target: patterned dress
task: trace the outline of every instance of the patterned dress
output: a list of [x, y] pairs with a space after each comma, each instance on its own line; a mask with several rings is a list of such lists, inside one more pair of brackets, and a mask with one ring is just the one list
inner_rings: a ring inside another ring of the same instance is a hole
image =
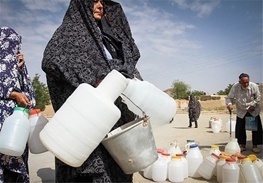
[[[49, 42], [45, 50], [42, 65], [42, 70], [46, 73], [47, 81], [53, 107], [56, 112], [66, 100], [81, 83], [87, 83], [95, 87], [97, 83], [103, 79], [111, 70], [115, 69], [124, 74], [131, 77], [135, 75], [140, 78], [139, 73], [135, 67], [137, 62], [140, 57], [139, 50], [134, 42], [128, 22], [120, 4], [109, 0], [104, 0], [104, 9], [107, 14], [109, 24], [106, 25], [102, 22], [96, 22], [93, 16], [93, 6], [94, 0], [71, 0], [69, 7], [61, 25], [56, 31]], [[82, 166], [75, 168], [65, 164], [56, 158], [55, 160], [56, 178], [56, 182], [132, 182], [132, 174], [126, 175], [113, 159], [101, 143], [91, 154], [88, 159], [84, 162]], [[114, 129], [135, 119], [135, 115], [129, 111], [126, 105], [118, 98], [115, 102], [122, 114], [119, 120], [113, 128]], [[118, 51], [111, 55], [112, 59], [107, 58], [106, 49], [110, 52], [115, 50], [116, 47]], [[109, 46], [116, 46], [113, 50]], [[104, 40], [106, 34], [108, 41]]]
[[[20, 49], [21, 45], [21, 37], [13, 29], [6, 27], [1, 27], [0, 30], [0, 131], [6, 118], [12, 114], [14, 109], [17, 105], [16, 101], [9, 98], [12, 91], [23, 92], [28, 98], [31, 102], [31, 107], [35, 106], [35, 97], [32, 85], [25, 64], [24, 64], [22, 68], [18, 68], [18, 61], [17, 54]], [[28, 159], [28, 148], [26, 148], [25, 151], [21, 157], [17, 157], [5, 155], [0, 153], [0, 183], [4, 182], [4, 169], [8, 170], [12, 172], [18, 173], [18, 177], [17, 182], [29, 182]]]

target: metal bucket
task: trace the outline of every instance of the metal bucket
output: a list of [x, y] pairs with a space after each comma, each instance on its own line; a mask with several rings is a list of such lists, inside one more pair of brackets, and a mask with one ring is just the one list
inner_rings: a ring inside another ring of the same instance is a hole
[[140, 118], [124, 125], [110, 132], [107, 136], [102, 142], [104, 146], [124, 172], [127, 174], [131, 174], [140, 171], [145, 168], [152, 164], [157, 160], [158, 156], [155, 144], [155, 141], [152, 133], [152, 129], [148, 118]]

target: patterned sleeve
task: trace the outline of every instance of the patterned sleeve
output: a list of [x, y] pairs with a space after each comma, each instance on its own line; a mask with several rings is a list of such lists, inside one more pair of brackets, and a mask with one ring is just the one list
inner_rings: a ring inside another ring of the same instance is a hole
[[17, 65], [12, 62], [8, 62], [3, 59], [3, 61], [1, 58], [0, 63], [0, 95], [1, 99], [8, 99], [11, 93], [16, 87], [17, 83], [16, 84], [17, 78]]

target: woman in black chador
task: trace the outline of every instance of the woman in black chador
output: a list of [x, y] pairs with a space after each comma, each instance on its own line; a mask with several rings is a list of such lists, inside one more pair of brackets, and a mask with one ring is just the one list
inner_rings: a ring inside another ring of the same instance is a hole
[[[134, 77], [141, 78], [136, 68], [137, 61], [141, 56], [132, 36], [128, 22], [120, 4], [109, 0], [71, 0], [69, 7], [63, 20], [62, 24], [56, 31], [46, 47], [42, 63], [42, 68], [46, 74], [48, 86], [54, 111], [57, 111], [63, 104], [66, 100], [81, 83], [87, 83], [96, 87], [111, 70], [115, 69], [122, 73], [127, 77]], [[65, 164], [56, 158], [55, 162], [56, 176], [56, 182], [132, 182], [132, 174], [126, 175], [115, 162], [105, 148], [100, 144], [91, 154], [81, 167], [75, 168]], [[114, 103], [121, 111], [121, 117], [112, 129], [114, 129], [135, 119], [135, 115], [129, 111], [126, 105], [122, 103], [119, 97]]]
[[195, 128], [198, 128], [198, 124], [197, 121], [200, 115], [201, 107], [200, 102], [196, 100], [196, 98], [192, 95], [190, 95], [190, 97], [188, 105], [188, 110], [189, 122], [189, 126], [187, 127], [192, 127], [192, 122], [195, 122]]

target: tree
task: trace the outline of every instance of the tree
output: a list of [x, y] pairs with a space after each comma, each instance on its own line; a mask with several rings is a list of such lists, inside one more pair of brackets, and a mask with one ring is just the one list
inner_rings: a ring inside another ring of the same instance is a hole
[[191, 92], [189, 95], [191, 94], [196, 97], [197, 101], [198, 100], [201, 98], [199, 97], [207, 94], [203, 91], [194, 90], [192, 91]]
[[219, 95], [228, 95], [228, 94], [230, 91], [233, 85], [234, 84], [229, 84], [225, 90], [224, 91], [220, 90], [220, 91], [216, 93]]
[[171, 94], [174, 99], [184, 99], [188, 97], [190, 92], [190, 86], [182, 81], [177, 80], [173, 82], [172, 87]]
[[35, 73], [34, 79], [33, 77], [32, 83], [36, 98], [36, 104], [35, 108], [40, 109], [42, 112], [45, 108], [45, 106], [50, 104], [50, 97], [49, 92], [47, 86], [43, 83], [39, 81], [39, 79], [40, 75], [36, 74]]

